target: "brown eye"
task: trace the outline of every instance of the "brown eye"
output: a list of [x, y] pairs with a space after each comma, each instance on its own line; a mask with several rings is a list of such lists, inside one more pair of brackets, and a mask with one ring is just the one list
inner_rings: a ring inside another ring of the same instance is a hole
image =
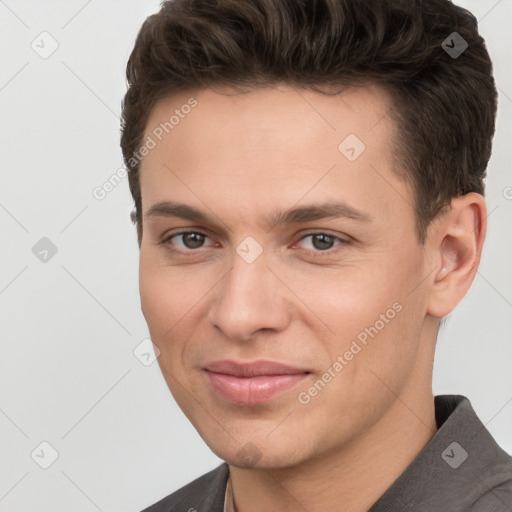
[[190, 231], [176, 233], [168, 237], [162, 241], [162, 244], [167, 245], [176, 246], [178, 250], [182, 250], [183, 252], [187, 252], [196, 249], [202, 248], [206, 239], [209, 238], [206, 234], [200, 232]]
[[301, 243], [309, 238], [309, 242], [303, 244], [303, 248], [309, 251], [316, 252], [324, 252], [328, 251], [334, 247], [338, 245], [346, 244], [347, 242], [336, 236], [325, 233], [310, 233], [301, 238], [300, 243]]
[[204, 243], [205, 235], [198, 233], [193, 232], [189, 233], [181, 234], [182, 240], [185, 247], [191, 249], [195, 249], [199, 247]]
[[334, 240], [335, 240], [333, 236], [323, 234], [319, 234], [317, 235], [313, 235], [312, 238], [312, 245], [317, 249], [321, 250], [325, 250], [329, 249], [333, 246]]

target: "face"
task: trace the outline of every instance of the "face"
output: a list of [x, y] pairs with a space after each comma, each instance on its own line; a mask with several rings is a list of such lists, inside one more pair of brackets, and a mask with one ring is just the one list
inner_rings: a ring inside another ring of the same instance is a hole
[[391, 150], [395, 127], [387, 114], [391, 104], [385, 92], [373, 86], [329, 96], [282, 85], [241, 94], [232, 91], [207, 89], [162, 99], [153, 109], [146, 130], [147, 151], [140, 168], [143, 220], [143, 234], [140, 251], [140, 291], [142, 308], [153, 341], [160, 351], [159, 364], [173, 397], [210, 448], [228, 463], [245, 467], [290, 467], [334, 452], [363, 434], [387, 416], [397, 398], [426, 383], [424, 344], [427, 291], [422, 281], [429, 269], [424, 247], [418, 243], [411, 190], [394, 171]]

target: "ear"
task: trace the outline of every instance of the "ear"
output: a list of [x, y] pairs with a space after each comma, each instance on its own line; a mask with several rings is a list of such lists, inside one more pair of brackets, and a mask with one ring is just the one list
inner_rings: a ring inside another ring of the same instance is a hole
[[451, 202], [451, 209], [442, 215], [431, 234], [429, 242], [433, 251], [433, 260], [436, 265], [434, 276], [429, 298], [427, 312], [434, 317], [441, 318], [449, 314], [463, 298], [471, 286], [479, 265], [487, 226], [487, 211], [485, 201], [482, 195], [475, 193], [470, 193], [454, 198]]

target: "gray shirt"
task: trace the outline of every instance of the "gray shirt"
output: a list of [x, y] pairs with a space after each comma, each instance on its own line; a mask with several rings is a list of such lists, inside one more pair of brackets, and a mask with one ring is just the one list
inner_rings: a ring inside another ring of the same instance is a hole
[[[440, 395], [435, 397], [435, 413], [438, 430], [431, 440], [406, 469], [370, 509], [369, 512], [512, 512], [512, 457], [502, 450], [479, 419], [467, 398], [459, 395]], [[224, 463], [146, 509], [142, 512], [223, 512], [229, 469], [228, 463]]]

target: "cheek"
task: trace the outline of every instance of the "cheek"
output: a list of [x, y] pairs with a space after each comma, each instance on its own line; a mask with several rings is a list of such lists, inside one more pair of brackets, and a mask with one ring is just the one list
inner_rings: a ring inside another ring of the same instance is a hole
[[188, 353], [192, 348], [190, 341], [195, 338], [195, 331], [202, 325], [198, 318], [204, 316], [205, 297], [213, 284], [209, 284], [208, 280], [198, 278], [197, 271], [191, 271], [166, 265], [153, 256], [146, 256], [141, 254], [139, 273], [139, 287], [142, 312], [147, 323], [153, 343], [160, 349], [160, 355], [158, 360], [161, 367], [173, 373], [180, 373]]
[[365, 281], [365, 286], [358, 290], [354, 289], [350, 299], [340, 297], [337, 309], [341, 312], [340, 320], [333, 328], [342, 333], [337, 339], [337, 346], [333, 347], [333, 356], [346, 355], [345, 359], [350, 359], [345, 369], [345, 376], [351, 383], [352, 388], [357, 390], [362, 400], [368, 399], [371, 403], [371, 397], [381, 393], [383, 398], [389, 395], [389, 388], [399, 393], [411, 376], [420, 347], [421, 334], [424, 318], [422, 307], [423, 296], [411, 294], [410, 277], [405, 272], [392, 274], [394, 279], [388, 279], [385, 275], [379, 280]]
[[186, 326], [186, 314], [189, 309], [184, 291], [180, 292], [182, 284], [173, 279], [172, 269], [149, 265], [147, 261], [141, 258], [139, 281], [140, 296], [142, 312], [147, 323], [152, 342], [157, 346], [160, 352], [157, 361], [168, 387], [180, 406], [186, 405], [186, 400], [180, 394], [184, 383], [183, 366], [183, 353], [188, 335], [184, 330]]
[[177, 270], [163, 264], [154, 258], [141, 252], [139, 272], [139, 287], [142, 312], [148, 325], [154, 343], [158, 345], [161, 349], [165, 348], [165, 340], [171, 337], [176, 327], [191, 308], [189, 304], [193, 299], [193, 285], [179, 278], [180, 274]]
[[172, 326], [174, 307], [174, 294], [170, 293], [167, 281], [162, 277], [162, 272], [148, 266], [144, 266], [141, 260], [139, 279], [139, 286], [141, 305], [142, 311], [152, 335], [154, 343], [161, 338], [164, 332]]
[[[300, 300], [295, 301], [295, 306], [298, 311], [302, 311], [301, 318], [307, 322], [312, 330], [320, 333], [325, 331], [325, 336], [333, 341], [336, 349], [342, 349], [345, 343], [356, 337], [358, 333], [379, 320], [379, 316], [391, 308], [398, 297], [398, 290], [393, 280], [388, 279], [384, 271], [365, 262], [365, 263], [345, 265], [334, 268], [310, 267], [302, 269], [280, 269], [282, 280], [289, 285], [295, 295]], [[392, 310], [390, 316], [396, 311]]]
[[332, 274], [322, 269], [317, 272], [300, 277], [300, 273], [295, 273], [294, 290], [304, 303], [301, 307], [310, 330], [317, 333], [332, 365], [341, 355], [347, 362], [342, 374], [346, 376], [338, 381], [348, 385], [347, 379], [354, 385], [374, 383], [375, 377], [369, 374], [368, 367], [392, 380], [404, 378], [404, 369], [409, 368], [417, 350], [419, 333], [422, 324], [421, 305], [413, 294], [409, 295], [411, 276], [416, 273], [412, 266], [392, 272], [391, 268], [380, 265], [361, 267], [354, 265], [343, 269], [333, 269]]
[[160, 250], [156, 250], [151, 247], [145, 247], [143, 242], [140, 253], [139, 268], [139, 287], [142, 311], [148, 323], [155, 329], [165, 326], [168, 330], [177, 319], [185, 313], [188, 294], [192, 292], [193, 280], [187, 283], [183, 276], [183, 271], [179, 268], [172, 267], [166, 261]]

